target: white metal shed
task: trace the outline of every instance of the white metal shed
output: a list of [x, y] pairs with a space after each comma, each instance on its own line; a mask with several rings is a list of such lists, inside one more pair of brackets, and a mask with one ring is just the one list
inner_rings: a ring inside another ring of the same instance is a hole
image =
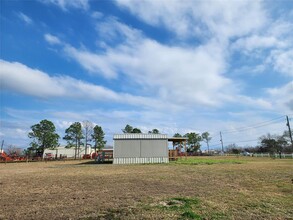
[[163, 134], [142, 134], [128, 133], [126, 134], [117, 134], [113, 136], [114, 142], [114, 153], [113, 158], [114, 156], [113, 164], [121, 164], [144, 163], [169, 163], [168, 152], [168, 139], [167, 135]]

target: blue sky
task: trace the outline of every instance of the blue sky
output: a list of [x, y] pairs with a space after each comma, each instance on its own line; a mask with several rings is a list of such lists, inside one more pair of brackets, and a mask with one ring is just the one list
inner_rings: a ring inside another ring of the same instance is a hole
[[224, 144], [236, 143], [241, 146], [256, 144], [259, 136], [268, 132], [280, 134], [286, 129], [285, 115], [293, 116], [293, 1], [191, 1], [159, 0], [141, 1], [123, 0], [109, 1], [67, 0], [47, 0], [17, 1], [1, 0], [1, 49], [0, 65], [1, 87], [1, 123], [0, 138], [5, 140], [6, 145], [12, 144], [21, 147], [27, 147], [30, 141], [27, 137], [31, 125], [35, 124], [44, 118], [53, 121], [61, 138], [67, 126], [76, 121], [89, 120], [103, 127], [108, 143], [112, 145], [112, 136], [129, 124], [146, 132], [155, 128], [171, 136], [175, 133], [200, 132], [208, 131], [213, 138], [211, 145], [215, 148], [220, 146], [219, 132], [223, 131]]

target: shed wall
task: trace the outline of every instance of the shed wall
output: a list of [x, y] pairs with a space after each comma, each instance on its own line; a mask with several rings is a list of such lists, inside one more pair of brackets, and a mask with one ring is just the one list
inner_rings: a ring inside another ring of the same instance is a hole
[[168, 144], [167, 139], [141, 139], [114, 139], [114, 159], [113, 164], [120, 164], [141, 163], [164, 163], [168, 162]]
[[125, 158], [140, 157], [140, 140], [115, 140], [114, 153], [114, 157]]
[[165, 140], [141, 140], [140, 147], [141, 153], [141, 157], [168, 157], [168, 148], [167, 141]]

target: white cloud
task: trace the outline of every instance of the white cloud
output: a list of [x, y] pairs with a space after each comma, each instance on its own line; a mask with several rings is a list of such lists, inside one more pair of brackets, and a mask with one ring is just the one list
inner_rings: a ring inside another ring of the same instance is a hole
[[[102, 24], [100, 29], [96, 29], [103, 35], [104, 33], [108, 39], [112, 37], [122, 39], [123, 42], [113, 47], [105, 46], [103, 53], [94, 53], [83, 48], [79, 49], [73, 47], [69, 45], [64, 45], [64, 50], [67, 56], [75, 60], [83, 67], [90, 72], [99, 74], [108, 79], [113, 79], [118, 80], [122, 78], [126, 79], [132, 86], [135, 85], [139, 94], [147, 94], [151, 96], [156, 97], [164, 103], [172, 103], [183, 108], [202, 106], [210, 106], [217, 107], [233, 103], [243, 106], [249, 106], [255, 108], [272, 109], [272, 104], [264, 98], [255, 98], [241, 95], [241, 87], [234, 81], [224, 76], [224, 74], [227, 70], [227, 53], [225, 46], [221, 45], [217, 40], [212, 40], [203, 45], [189, 48], [176, 46], [168, 46], [147, 38], [139, 31], [119, 22], [115, 19], [111, 19]], [[259, 66], [259, 71], [264, 70], [264, 66]]]
[[125, 8], [145, 22], [152, 25], [157, 26], [163, 25], [172, 32], [176, 33], [180, 37], [185, 37], [199, 35], [207, 36], [208, 35], [216, 36], [221, 39], [226, 39], [227, 37], [240, 36], [247, 34], [263, 26], [266, 20], [266, 15], [260, 1], [209, 1], [205, 0], [199, 1], [184, 1], [184, 3], [180, 1], [168, 1], [168, 0], [152, 1], [117, 0], [117, 5], [123, 8]]
[[242, 105], [249, 106], [254, 106], [256, 108], [265, 109], [269, 110], [273, 109], [273, 105], [272, 102], [269, 101], [264, 98], [255, 98], [247, 96], [241, 95], [237, 95], [236, 94], [235, 99], [240, 100], [244, 104]]
[[99, 19], [103, 17], [104, 15], [102, 12], [96, 11], [91, 14], [92, 18], [97, 19]]
[[268, 35], [277, 37], [278, 38], [286, 37], [291, 33], [293, 29], [293, 25], [292, 22], [288, 21], [288, 19], [286, 15], [284, 18], [281, 18], [274, 21], [270, 24], [268, 30], [267, 28]]
[[38, 70], [32, 69], [22, 64], [17, 62], [13, 63], [2, 60], [0, 60], [1, 67], [0, 72], [1, 79], [3, 88], [6, 89], [13, 89], [11, 90], [31, 95], [40, 97], [55, 96], [59, 96], [65, 93], [64, 89], [57, 84], [59, 83], [43, 72]]
[[96, 100], [120, 102], [135, 105], [162, 108], [164, 105], [154, 99], [140, 96], [135, 96], [125, 93], [117, 93], [102, 86], [92, 84], [66, 76], [49, 76], [48, 74], [36, 69], [32, 69], [20, 63], [14, 62], [8, 62], [0, 59], [1, 70], [0, 68], [1, 83], [1, 89], [8, 90], [36, 97], [44, 98], [59, 97], [81, 99]]
[[106, 53], [102, 55], [96, 54], [86, 51], [77, 49], [70, 47], [70, 50], [66, 49], [67, 55], [77, 60], [82, 66], [91, 71], [98, 71], [106, 77], [118, 77], [118, 71], [122, 72], [130, 80], [141, 85], [143, 89], [151, 91], [153, 95], [159, 96], [164, 100], [172, 101], [178, 103], [193, 102], [210, 105], [219, 104], [223, 99], [226, 94], [225, 87], [233, 88], [229, 79], [222, 76], [221, 75], [225, 68], [220, 48], [212, 44], [193, 49], [185, 49], [177, 47], [172, 47], [164, 46], [154, 41], [148, 40], [144, 40], [139, 43], [131, 45], [126, 45], [113, 49], [108, 49]]
[[27, 24], [32, 24], [33, 22], [33, 20], [28, 16], [21, 12], [19, 12], [18, 15], [18, 17], [22, 20]]
[[61, 119], [61, 116], [60, 119], [55, 120], [55, 123], [54, 123], [56, 127], [56, 128], [65, 130], [66, 129], [73, 123], [75, 122], [71, 121], [66, 121]]
[[52, 45], [57, 45], [62, 43], [59, 38], [53, 35], [49, 34], [45, 34], [44, 37], [47, 42]]
[[94, 73], [98, 73], [103, 76], [110, 79], [113, 78], [117, 78], [117, 70], [107, 63], [103, 62], [105, 61], [105, 55], [103, 55], [93, 54], [84, 49], [78, 50], [75, 48], [69, 45], [68, 45], [64, 47], [64, 52], [70, 57], [74, 59], [83, 67], [90, 72]]
[[250, 61], [254, 59], [254, 64], [250, 66], [244, 66], [237, 69], [242, 70], [247, 69], [249, 73], [265, 72], [274, 69], [277, 73], [289, 76], [293, 76], [293, 42], [292, 38], [293, 24], [287, 21], [289, 16], [284, 13], [281, 18], [279, 18], [275, 21], [271, 18], [267, 18], [268, 21], [266, 26], [261, 31], [261, 29], [249, 35], [241, 37], [232, 42], [230, 46], [231, 52], [236, 52], [244, 54]]
[[103, 22], [99, 22], [96, 26], [96, 30], [101, 37], [107, 41], [112, 41], [113, 44], [113, 40], [125, 41], [129, 43], [133, 43], [138, 41], [143, 37], [142, 32], [125, 24], [120, 22], [114, 17], [109, 17]]
[[280, 87], [270, 88], [269, 88], [266, 90], [269, 95], [269, 98], [274, 106], [278, 106], [279, 108], [279, 110], [281, 110], [284, 112], [288, 111], [288, 109], [293, 112], [293, 95], [292, 97], [293, 91], [293, 81], [290, 81], [290, 82]]
[[[222, 47], [215, 41], [211, 41], [204, 45], [192, 48], [187, 48], [163, 45], [153, 40], [146, 38], [137, 30], [129, 27], [115, 20], [111, 20], [101, 25], [103, 27], [97, 30], [102, 30], [102, 34], [107, 34], [112, 37], [123, 36], [123, 42], [115, 47], [106, 47], [105, 51], [100, 54], [91, 52], [84, 49], [77, 49], [67, 44], [64, 48], [65, 53], [76, 61], [87, 70], [91, 72], [97, 73], [109, 79], [116, 79], [119, 77], [126, 77], [131, 82], [141, 87], [140, 92], [146, 92], [154, 96], [159, 97], [162, 101], [184, 105], [202, 104], [215, 106], [230, 98], [230, 94], [237, 91], [230, 80], [222, 75], [225, 71], [226, 66], [225, 57], [225, 52]], [[112, 33], [111, 28], [115, 29]]]
[[272, 64], [275, 70], [288, 76], [293, 77], [293, 47], [292, 49], [286, 50], [273, 50], [271, 54], [266, 61]]
[[287, 46], [288, 44], [284, 41], [279, 40], [277, 39], [273, 36], [263, 36], [254, 35], [247, 37], [238, 39], [234, 44], [233, 42], [232, 48], [240, 50], [243, 49], [249, 52], [250, 52], [255, 49], [260, 49], [265, 48], [263, 49], [270, 48], [283, 48]]
[[63, 10], [66, 11], [70, 8], [73, 8], [87, 10], [89, 9], [89, 1], [87, 0], [42, 0], [43, 3], [49, 4], [53, 4], [59, 7]]

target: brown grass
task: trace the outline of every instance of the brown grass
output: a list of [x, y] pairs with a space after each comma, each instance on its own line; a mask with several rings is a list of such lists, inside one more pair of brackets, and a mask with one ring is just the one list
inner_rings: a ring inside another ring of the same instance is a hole
[[[280, 160], [257, 158], [246, 158], [233, 158], [233, 160], [242, 160], [241, 164], [233, 163], [199, 164], [200, 165], [170, 163], [170, 164], [143, 165], [81, 164], [85, 161], [47, 162], [0, 164], [0, 219], [189, 219], [293, 219], [293, 186], [292, 182], [293, 174], [293, 160], [288, 159]], [[220, 160], [232, 160], [221, 157]], [[220, 158], [212, 158], [217, 162]]]

